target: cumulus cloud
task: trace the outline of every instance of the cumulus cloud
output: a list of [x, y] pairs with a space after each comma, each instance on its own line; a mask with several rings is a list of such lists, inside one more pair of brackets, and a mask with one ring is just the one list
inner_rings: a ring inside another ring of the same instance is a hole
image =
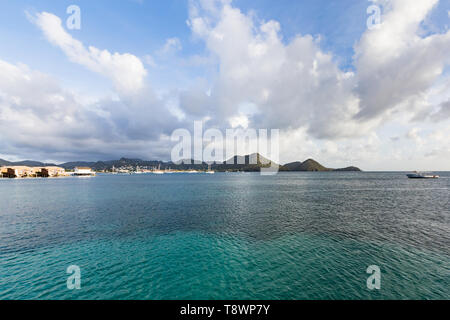
[[[274, 21], [262, 21], [253, 13], [246, 14], [232, 5], [231, 1], [212, 1], [200, 0], [190, 2], [189, 26], [195, 38], [204, 42], [208, 51], [218, 62], [218, 71], [212, 85], [193, 91], [180, 101], [182, 109], [187, 113], [211, 115], [210, 123], [214, 125], [269, 128], [279, 128], [283, 130], [283, 140], [288, 141], [289, 147], [284, 149], [285, 155], [293, 160], [289, 154], [303, 154], [300, 150], [294, 151], [293, 145], [300, 143], [308, 146], [309, 153], [319, 156], [318, 149], [335, 159], [331, 149], [352, 160], [357, 154], [360, 162], [374, 162], [376, 158], [397, 160], [406, 157], [407, 150], [400, 150], [395, 144], [398, 140], [379, 138], [376, 132], [388, 123], [400, 120], [403, 130], [410, 131], [409, 139], [415, 142], [431, 140], [431, 135], [422, 137], [409, 121], [415, 121], [414, 126], [421, 126], [428, 119], [444, 122], [448, 119], [448, 94], [450, 90], [446, 68], [450, 63], [450, 31], [441, 32], [437, 30], [425, 32], [422, 27], [439, 1], [378, 0], [371, 1], [384, 9], [380, 27], [365, 31], [360, 39], [356, 40], [353, 71], [345, 71], [339, 68], [332, 53], [322, 51], [320, 37], [300, 34], [289, 40], [283, 39], [280, 22]], [[441, 142], [434, 145], [435, 150], [448, 148], [448, 143]], [[318, 144], [326, 144], [321, 150], [306, 142], [312, 139]], [[242, 106], [253, 105], [253, 112], [243, 112]], [[428, 143], [422, 143], [423, 149], [424, 153]], [[205, 95], [207, 89], [211, 94]]]
[[15, 149], [23, 149], [62, 150], [67, 147], [67, 139], [74, 139], [84, 144], [93, 136], [101, 136], [106, 124], [102, 117], [95, 112], [81, 108], [74, 95], [60, 87], [55, 79], [42, 73], [30, 69], [24, 65], [12, 65], [0, 59], [0, 134], [4, 143], [10, 147], [3, 146], [2, 150]]
[[[190, 17], [188, 24], [196, 37], [205, 41], [207, 48], [218, 58], [220, 70], [208, 102], [202, 104], [213, 108], [212, 112], [218, 122], [225, 120], [233, 120], [241, 114], [240, 105], [253, 104], [258, 107], [250, 117], [251, 125], [256, 127], [293, 129], [301, 127], [308, 127], [311, 134], [322, 138], [353, 135], [361, 129], [353, 118], [358, 112], [358, 97], [352, 93], [354, 82], [354, 74], [340, 71], [331, 54], [324, 52], [320, 49], [320, 39], [307, 35], [299, 35], [286, 44], [280, 33], [281, 27], [277, 21], [258, 21], [254, 16], [246, 15], [226, 1], [209, 1], [191, 2]], [[189, 103], [185, 108], [190, 109]]]
[[[59, 80], [52, 76], [32, 69], [23, 64], [12, 64], [0, 59], [0, 135], [2, 139], [1, 151], [17, 156], [31, 154], [40, 159], [102, 159], [115, 158], [123, 155], [162, 158], [171, 153], [168, 138], [174, 129], [185, 125], [171, 112], [166, 98], [158, 96], [145, 78], [147, 72], [140, 59], [131, 54], [113, 53], [93, 47], [86, 48], [82, 42], [74, 38], [65, 31], [59, 18], [52, 14], [44, 12], [36, 15], [32, 20], [43, 32], [47, 40], [61, 49], [70, 60], [106, 77], [112, 81], [115, 92], [114, 96], [97, 99], [87, 99], [70, 90], [61, 87]], [[147, 63], [151, 64], [152, 60], [147, 56]]]
[[[398, 118], [423, 121], [433, 109], [434, 87], [439, 79], [445, 78], [445, 68], [450, 62], [450, 30], [443, 33], [424, 33], [421, 27], [439, 0], [423, 0], [411, 2], [407, 0], [371, 1], [384, 8], [380, 27], [365, 32], [355, 44], [354, 71], [345, 71], [339, 68], [333, 54], [322, 50], [319, 37], [299, 34], [290, 40], [283, 39], [280, 22], [259, 20], [253, 13], [246, 14], [232, 5], [231, 1], [211, 1], [201, 0], [190, 2], [190, 13], [188, 23], [195, 38], [204, 42], [208, 50], [218, 60], [218, 71], [208, 96], [204, 94], [207, 88], [190, 92], [186, 99], [181, 99], [181, 107], [186, 113], [209, 114], [213, 125], [245, 126], [269, 128], [279, 128], [295, 136], [299, 129], [304, 129], [312, 138], [327, 140], [357, 139], [370, 136], [387, 122]], [[443, 102], [433, 119], [446, 117], [447, 105]], [[244, 114], [242, 106], [255, 105], [254, 112]], [[450, 91], [447, 84], [443, 90]]]
[[[424, 37], [420, 36], [421, 24], [437, 4], [439, 0], [422, 0], [418, 1], [398, 0], [389, 1], [390, 6], [385, 6], [386, 11], [379, 28], [365, 32], [355, 48], [355, 62], [357, 82], [357, 91], [361, 101], [358, 117], [364, 119], [376, 117], [400, 107], [414, 110], [414, 105], [418, 103], [443, 73], [445, 66], [450, 63], [450, 30], [442, 34], [434, 34]], [[382, 1], [373, 1], [378, 4]]]
[[[298, 35], [288, 42], [282, 38], [280, 24], [276, 21], [260, 21], [252, 14], [245, 14], [228, 1], [192, 1], [188, 23], [195, 37], [204, 41], [209, 51], [219, 59], [219, 70], [210, 97], [198, 98], [204, 111], [215, 115], [215, 121], [233, 120], [241, 114], [240, 105], [250, 103], [257, 106], [257, 111], [249, 117], [252, 126], [284, 129], [289, 130], [305, 127], [312, 136], [321, 139], [334, 139], [360, 136], [371, 132], [390, 117], [390, 112], [395, 108], [409, 111], [411, 117], [430, 108], [427, 93], [437, 79], [442, 76], [445, 66], [449, 64], [450, 31], [444, 34], [433, 34], [426, 37], [420, 37], [420, 25], [435, 6], [438, 0], [422, 1], [393, 0], [374, 2], [385, 5], [385, 13], [380, 27], [373, 30], [367, 30], [355, 47], [355, 72], [345, 72], [339, 68], [333, 55], [321, 49], [320, 39], [307, 35]], [[188, 113], [192, 109], [191, 102], [183, 106]]]
[[[448, 154], [450, 144], [443, 137], [449, 117], [449, 76], [445, 71], [450, 62], [450, 31], [421, 30], [439, 0], [375, 0], [371, 2], [384, 8], [380, 27], [366, 31], [355, 41], [353, 65], [350, 71], [341, 69], [334, 54], [323, 50], [320, 37], [301, 33], [289, 39], [284, 39], [281, 22], [260, 20], [254, 13], [244, 13], [229, 0], [190, 0], [188, 23], [194, 39], [205, 45], [206, 50], [191, 57], [181, 57], [182, 44], [179, 38], [168, 38], [161, 49], [142, 59], [155, 73], [164, 63], [164, 72], [170, 72], [171, 67], [181, 74], [186, 66], [202, 67], [214, 70], [201, 79], [191, 79], [188, 73], [182, 76], [189, 79], [190, 87], [182, 89], [179, 83], [172, 84], [176, 87], [161, 99], [146, 80], [147, 71], [140, 59], [129, 53], [121, 54], [86, 46], [65, 31], [58, 16], [44, 12], [36, 15], [33, 20], [50, 42], [60, 48], [70, 60], [110, 79], [117, 93], [116, 99], [104, 98], [90, 105], [81, 104], [76, 95], [59, 87], [58, 80], [22, 65], [9, 64], [0, 60], [0, 110], [1, 134], [7, 135], [11, 148], [31, 150], [46, 145], [57, 155], [70, 145], [73, 155], [83, 149], [91, 153], [112, 154], [110, 149], [119, 148], [131, 156], [138, 150], [156, 150], [153, 155], [167, 153], [170, 146], [165, 139], [177, 127], [190, 128], [193, 120], [205, 120], [205, 127], [224, 127], [281, 128], [281, 161], [294, 161], [313, 157], [331, 166], [370, 164], [376, 166], [377, 161], [394, 161], [417, 156], [438, 155]], [[394, 124], [388, 133], [379, 132], [388, 123]], [[31, 143], [33, 131], [38, 134], [37, 142]], [[13, 124], [6, 119], [22, 119], [19, 124]], [[426, 121], [440, 127], [427, 127]]]
[[110, 78], [117, 90], [124, 93], [133, 93], [141, 89], [144, 85], [144, 79], [147, 73], [141, 60], [132, 54], [126, 53], [122, 54], [118, 53], [111, 53], [106, 50], [101, 50], [90, 45], [87, 49], [79, 40], [73, 38], [63, 27], [60, 18], [53, 14], [47, 12], [37, 13], [33, 19], [34, 23], [41, 29], [48, 41], [57, 46], [63, 51], [72, 62], [82, 65], [90, 70]]
[[77, 94], [65, 89], [60, 86], [58, 79], [30, 68], [22, 64], [16, 65], [0, 60], [0, 133], [1, 139], [0, 146], [1, 152], [25, 158], [69, 160], [74, 159], [108, 159], [126, 155], [132, 156], [163, 157], [170, 152], [168, 138], [173, 130], [181, 125], [174, 116], [165, 110], [165, 102], [146, 90], [132, 96], [124, 96], [119, 99], [105, 98], [91, 104], [83, 104]]

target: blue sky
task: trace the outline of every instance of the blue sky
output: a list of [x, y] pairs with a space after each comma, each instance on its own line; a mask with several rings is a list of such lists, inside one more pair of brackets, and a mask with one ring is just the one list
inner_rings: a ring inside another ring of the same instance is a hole
[[[42, 37], [39, 32], [26, 18], [25, 12], [36, 12], [47, 11], [55, 14], [63, 19], [67, 17], [66, 8], [73, 3], [81, 7], [83, 26], [79, 31], [72, 31], [76, 37], [85, 43], [95, 43], [98, 47], [120, 52], [130, 51], [137, 55], [143, 55], [156, 50], [163, 45], [166, 39], [175, 36], [183, 40], [184, 54], [198, 52], [203, 48], [191, 40], [191, 32], [186, 23], [188, 16], [188, 1], [182, 0], [152, 1], [147, 0], [97, 1], [50, 0], [28, 1], [19, 0], [13, 1], [2, 0], [0, 15], [2, 26], [0, 36], [7, 41], [2, 42], [0, 47], [5, 56], [32, 63], [38, 61], [41, 67], [53, 60], [46, 58], [55, 50], [41, 44]], [[282, 23], [282, 34], [288, 40], [298, 34], [320, 35], [323, 40], [323, 49], [334, 52], [346, 67], [351, 67], [354, 44], [366, 29], [368, 1], [356, 0], [305, 0], [301, 1], [283, 0], [276, 1], [268, 0], [239, 0], [232, 2], [244, 12], [254, 11], [260, 19], [269, 20], [274, 19]], [[441, 29], [448, 25], [448, 10], [450, 2], [443, 0], [433, 12], [430, 18], [434, 26]], [[57, 58], [56, 54], [50, 58]], [[23, 50], [27, 48], [33, 51]]]
[[[46, 98], [62, 95], [66, 101], [74, 99], [76, 106], [58, 117], [87, 119], [93, 113], [99, 124], [83, 143], [90, 147], [85, 153], [77, 149], [65, 151], [55, 144], [47, 153], [36, 151], [24, 141], [8, 142], [9, 135], [0, 133], [0, 157], [63, 161], [77, 157], [88, 160], [107, 159], [119, 156], [120, 151], [109, 142], [120, 140], [124, 156], [132, 155], [147, 158], [168, 156], [165, 138], [176, 125], [190, 127], [192, 120], [209, 119], [209, 125], [224, 128], [231, 123], [244, 123], [283, 130], [286, 140], [296, 143], [295, 139], [306, 141], [305, 146], [286, 153], [286, 161], [316, 156], [336, 166], [352, 161], [360, 164], [372, 161], [368, 166], [373, 169], [382, 168], [387, 161], [399, 163], [393, 169], [403, 167], [409, 162], [411, 167], [427, 166], [429, 162], [450, 170], [444, 163], [444, 156], [449, 152], [447, 144], [439, 150], [440, 140], [432, 140], [446, 134], [449, 67], [447, 58], [450, 0], [421, 0], [410, 6], [403, 0], [377, 0], [382, 12], [382, 30], [371, 32], [367, 29], [367, 9], [374, 1], [339, 0], [273, 1], [269, 0], [221, 2], [216, 0], [166, 1], [133, 0], [111, 1], [10, 1], [0, 0], [0, 59], [6, 68], [25, 65], [24, 73], [39, 72], [51, 78], [49, 87], [39, 89]], [[120, 90], [120, 70], [102, 61], [86, 62], [86, 52], [71, 56], [59, 34], [46, 28], [45, 23], [51, 23], [53, 17], [60, 17], [63, 28], [73, 42], [79, 41], [88, 51], [89, 45], [124, 59], [128, 53], [136, 64], [145, 94]], [[145, 126], [135, 116], [144, 113], [153, 115], [148, 125], [159, 130], [160, 138], [146, 141], [136, 138]], [[68, 17], [66, 8], [74, 4], [81, 8], [81, 30], [67, 30], [65, 22]], [[237, 57], [232, 51], [252, 54], [252, 44], [268, 50], [261, 58]], [[11, 101], [20, 100], [15, 89], [0, 87], [0, 92]], [[309, 63], [315, 74], [291, 72], [293, 65], [307, 67]], [[0, 117], [14, 111], [14, 107], [5, 103], [4, 107], [0, 103]], [[264, 26], [277, 29], [274, 43], [263, 30]], [[417, 27], [414, 32], [398, 33], [393, 26]], [[423, 148], [420, 158], [414, 159], [408, 151], [412, 148]], [[194, 28], [195, 19], [208, 23], [208, 28]], [[73, 130], [88, 131], [95, 124], [87, 123]], [[52, 15], [40, 24], [36, 22], [44, 11]], [[249, 113], [241, 106], [252, 105], [257, 112]], [[234, 81], [233, 76], [245, 69], [246, 75]], [[219, 44], [213, 37], [218, 34], [226, 38]], [[37, 112], [38, 107], [21, 105], [25, 109]], [[34, 118], [28, 120], [38, 128], [41, 124]], [[405, 152], [398, 151], [398, 141], [402, 141]], [[387, 153], [393, 156], [384, 161], [381, 155]], [[278, 117], [279, 109], [288, 116]], [[18, 136], [26, 129], [17, 127]], [[278, 87], [281, 80], [290, 85]], [[309, 89], [295, 87], [304, 83]], [[107, 138], [99, 138], [95, 134], [105, 134]], [[64, 106], [55, 106], [55, 110], [61, 111]], [[427, 70], [436, 70], [436, 74], [428, 74]], [[280, 29], [273, 25], [268, 21], [275, 21]], [[69, 142], [61, 138], [61, 146]], [[399, 43], [398, 52], [391, 52]], [[93, 138], [99, 145], [91, 146]], [[60, 133], [61, 128], [51, 128]]]
[[[40, 32], [27, 18], [26, 12], [31, 14], [44, 11], [50, 12], [60, 17], [64, 21], [69, 15], [65, 12], [68, 6], [74, 4], [80, 6], [82, 18], [82, 30], [70, 30], [72, 35], [86, 44], [93, 44], [99, 48], [104, 48], [114, 52], [131, 52], [139, 57], [143, 57], [160, 49], [168, 38], [177, 37], [182, 41], [183, 49], [182, 55], [201, 54], [204, 49], [204, 44], [191, 38], [191, 31], [186, 23], [188, 16], [188, 1], [182, 0], [154, 1], [127, 0], [119, 1], [24, 1], [17, 1], [2, 1], [2, 9], [0, 15], [2, 21], [0, 51], [5, 59], [12, 62], [20, 62], [58, 76], [69, 84], [77, 86], [85, 90], [107, 90], [107, 85], [100, 82], [98, 77], [76, 65], [68, 64], [65, 55], [56, 48], [49, 45]], [[346, 0], [342, 1], [316, 0], [299, 1], [283, 0], [278, 1], [264, 0], [255, 1], [239, 0], [234, 3], [244, 12], [255, 12], [259, 19], [266, 20], [274, 19], [282, 23], [282, 35], [287, 41], [299, 34], [309, 34], [321, 37], [323, 49], [334, 53], [340, 65], [344, 68], [352, 68], [353, 45], [365, 30], [367, 4], [363, 1]]]
[[26, 12], [31, 14], [44, 11], [50, 12], [60, 17], [63, 21], [69, 16], [65, 11], [69, 5], [75, 4], [81, 7], [82, 26], [81, 30], [71, 30], [72, 34], [84, 43], [90, 44], [116, 52], [131, 52], [138, 56], [143, 56], [156, 50], [163, 45], [166, 39], [174, 35], [189, 37], [189, 31], [185, 23], [187, 16], [186, 3], [179, 1], [166, 1], [162, 2], [152, 1], [145, 2], [131, 1], [2, 1], [2, 9], [0, 13], [0, 18], [4, 27], [0, 29], [0, 37], [5, 40], [0, 43], [0, 51], [4, 53], [3, 57], [14, 62], [22, 62], [46, 72], [56, 75], [71, 84], [79, 86], [84, 89], [93, 88], [104, 90], [108, 87], [99, 82], [99, 78], [77, 65], [67, 63], [67, 57], [56, 48], [49, 45], [40, 32], [27, 18]]
[[[26, 0], [8, 1], [2, 0], [1, 4], [0, 19], [2, 25], [0, 36], [3, 40], [0, 44], [1, 56], [11, 62], [20, 62], [58, 76], [69, 84], [91, 91], [108, 89], [107, 84], [100, 83], [99, 78], [79, 66], [67, 63], [65, 55], [56, 48], [49, 45], [40, 32], [27, 18], [27, 12], [32, 14], [44, 11], [50, 12], [58, 16], [64, 21], [69, 15], [65, 12], [68, 6], [74, 4], [81, 8], [82, 18], [82, 30], [71, 30], [70, 33], [87, 45], [92, 44], [99, 48], [104, 48], [114, 52], [131, 52], [139, 57], [143, 57], [160, 49], [168, 38], [176, 37], [181, 40], [183, 48], [182, 55], [186, 57], [195, 54], [202, 54], [205, 44], [192, 39], [191, 29], [187, 26], [189, 0], [151, 1], [147, 0], [97, 1], [55, 1], [49, 0], [32, 1]], [[309, 0], [302, 1], [282, 0], [277, 1], [267, 0], [250, 1], [246, 0], [237, 0], [232, 3], [246, 13], [255, 12], [258, 18], [267, 21], [273, 19], [281, 23], [281, 33], [287, 42], [298, 34], [320, 36], [322, 49], [333, 53], [336, 60], [342, 68], [351, 70], [353, 66], [354, 45], [366, 29], [367, 14], [366, 9], [368, 5], [367, 1], [355, 0]], [[448, 14], [445, 8], [449, 8], [449, 1], [441, 1], [430, 17], [433, 27], [443, 30], [448, 23]]]

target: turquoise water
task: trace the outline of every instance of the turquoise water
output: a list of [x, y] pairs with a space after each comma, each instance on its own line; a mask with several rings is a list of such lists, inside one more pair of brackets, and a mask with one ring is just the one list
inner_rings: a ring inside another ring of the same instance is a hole
[[[60, 179], [0, 180], [0, 299], [450, 299], [450, 218], [449, 173], [443, 173], [440, 180], [408, 180], [403, 173], [281, 173], [273, 177], [265, 177], [258, 174], [197, 174], [137, 175], [101, 175], [94, 178], [66, 178]], [[368, 265], [378, 265], [382, 272], [380, 290], [370, 291], [366, 285]], [[81, 290], [68, 290], [66, 268], [77, 264], [81, 269]]]

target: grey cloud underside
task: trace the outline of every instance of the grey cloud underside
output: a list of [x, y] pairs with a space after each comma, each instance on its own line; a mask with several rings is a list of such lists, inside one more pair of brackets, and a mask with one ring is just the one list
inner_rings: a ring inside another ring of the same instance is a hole
[[157, 99], [150, 89], [141, 91], [138, 95], [122, 96], [118, 100], [104, 99], [92, 105], [81, 104], [75, 95], [62, 89], [52, 78], [30, 70], [2, 62], [0, 66], [0, 94], [0, 122], [1, 154], [13, 154], [23, 158], [28, 158], [32, 155], [39, 155], [38, 159], [47, 159], [51, 157], [59, 159], [74, 159], [83, 158], [106, 159], [120, 155], [143, 155], [159, 157], [170, 152], [170, 146], [164, 146], [164, 141], [160, 140], [161, 135], [170, 135], [172, 131], [182, 125], [174, 116], [165, 111], [164, 101]]
[[450, 99], [440, 104], [439, 109], [440, 110], [430, 115], [430, 117], [433, 121], [438, 122], [445, 121], [449, 119], [450, 117]]

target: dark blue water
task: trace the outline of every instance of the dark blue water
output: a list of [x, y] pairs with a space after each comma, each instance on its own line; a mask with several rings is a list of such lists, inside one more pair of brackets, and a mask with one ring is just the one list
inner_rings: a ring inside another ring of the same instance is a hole
[[[101, 175], [94, 178], [74, 178], [14, 180], [0, 179], [0, 299], [365, 299], [450, 299], [450, 173], [440, 173], [440, 180], [408, 180], [403, 173], [329, 173], [283, 173], [270, 177], [253, 174], [231, 174]], [[368, 290], [366, 268], [371, 265], [378, 265], [382, 272], [380, 290]], [[66, 268], [77, 264], [81, 269], [81, 290], [68, 290]]]

